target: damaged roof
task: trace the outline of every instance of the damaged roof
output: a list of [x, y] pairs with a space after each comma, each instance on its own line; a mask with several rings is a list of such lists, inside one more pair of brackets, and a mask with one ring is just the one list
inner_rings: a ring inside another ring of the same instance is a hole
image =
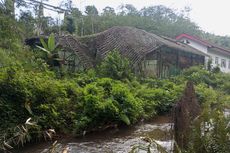
[[59, 38], [59, 43], [63, 46], [71, 49], [81, 58], [82, 58], [84, 62], [87, 62], [87, 67], [91, 67], [95, 62], [98, 58], [102, 59], [112, 50], [116, 49], [124, 56], [128, 58], [133, 65], [140, 63], [147, 54], [156, 50], [164, 46], [191, 53], [196, 54], [203, 56], [207, 56], [207, 55], [198, 50], [171, 38], [160, 36], [147, 32], [143, 30], [131, 27], [123, 26], [124, 27], [119, 26], [115, 26], [103, 32], [96, 34], [88, 36], [83, 37], [63, 36]]
[[[97, 55], [102, 57], [103, 58], [105, 57], [107, 53], [114, 49], [115, 49], [119, 50], [122, 55], [129, 58], [132, 64], [139, 63], [146, 55], [147, 54], [156, 50], [163, 46], [168, 46], [166, 47], [172, 48], [183, 51], [204, 56], [208, 56], [208, 55], [194, 48], [180, 42], [174, 39], [156, 35], [152, 33], [147, 32], [143, 30], [131, 27], [123, 26], [124, 27], [118, 26], [109, 29], [103, 32], [90, 36], [86, 39], [83, 41], [87, 44], [92, 48], [96, 48], [97, 54]], [[88, 38], [88, 43], [87, 41]]]

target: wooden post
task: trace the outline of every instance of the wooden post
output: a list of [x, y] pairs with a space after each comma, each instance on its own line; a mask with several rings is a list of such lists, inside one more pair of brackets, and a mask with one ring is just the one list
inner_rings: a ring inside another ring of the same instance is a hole
[[193, 66], [193, 54], [191, 54], [191, 66]]
[[180, 51], [176, 50], [176, 68], [180, 69], [179, 68], [179, 52]]

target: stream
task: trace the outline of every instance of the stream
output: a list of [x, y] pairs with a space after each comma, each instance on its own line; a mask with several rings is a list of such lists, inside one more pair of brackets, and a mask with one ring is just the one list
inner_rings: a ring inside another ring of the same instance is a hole
[[[135, 153], [147, 153], [147, 149], [150, 143], [149, 141], [152, 140], [157, 143], [151, 143], [150, 148], [151, 152], [158, 153], [156, 144], [158, 144], [168, 153], [173, 153], [173, 127], [172, 118], [168, 116], [159, 116], [149, 121], [140, 122], [132, 127], [124, 127], [117, 129], [107, 129], [106, 131], [90, 133], [80, 137], [75, 138], [71, 136], [65, 136], [62, 138], [58, 139], [56, 144], [52, 153], [129, 153], [132, 149], [136, 148]], [[21, 149], [14, 151], [14, 153], [50, 153], [50, 149], [53, 143], [54, 142], [44, 142], [42, 143], [30, 144]], [[225, 109], [223, 114], [227, 117], [230, 117], [230, 109]]]
[[[132, 127], [127, 127], [116, 129], [109, 129], [105, 131], [101, 132], [95, 132], [81, 137], [75, 138], [71, 137], [63, 138], [57, 141], [57, 145], [55, 145], [55, 153], [115, 153], [129, 153], [132, 149], [136, 148], [135, 152], [145, 153], [151, 140], [155, 140], [153, 144], [152, 142], [149, 148], [152, 152], [157, 153], [157, 143], [161, 146], [168, 152], [172, 152], [173, 146], [172, 136], [172, 132], [173, 124], [171, 123], [172, 119], [168, 116], [159, 116], [147, 122], [141, 122]], [[22, 150], [16, 153], [48, 153], [49, 149], [52, 143], [47, 143], [37, 144], [27, 146]]]

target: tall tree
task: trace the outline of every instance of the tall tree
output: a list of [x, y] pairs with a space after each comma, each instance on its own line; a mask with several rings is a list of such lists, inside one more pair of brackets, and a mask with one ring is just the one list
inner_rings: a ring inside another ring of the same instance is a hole
[[15, 0], [5, 0], [5, 4], [6, 12], [7, 15], [10, 15], [14, 16], [15, 12], [14, 3], [15, 5]]
[[96, 20], [95, 19], [98, 15], [98, 11], [96, 7], [93, 5], [89, 6], [86, 6], [85, 12], [90, 19], [91, 21], [91, 33], [94, 34], [95, 32], [95, 24]]
[[62, 27], [62, 29], [72, 34], [75, 33], [76, 35], [79, 30], [79, 25], [78, 23], [82, 22], [82, 15], [81, 11], [77, 8], [73, 7], [73, 5], [72, 0], [65, 0], [61, 2], [64, 3], [64, 8], [68, 11], [65, 11], [64, 18], [64, 23]]
[[137, 9], [131, 4], [124, 4], [126, 5], [122, 5], [120, 6], [120, 10], [119, 14], [122, 15], [128, 15], [137, 16], [139, 13]]
[[145, 7], [140, 11], [142, 16], [149, 17], [150, 17], [155, 20], [159, 21], [160, 20], [165, 19], [173, 21], [175, 21], [177, 16], [175, 12], [171, 9], [165, 6], [161, 5], [155, 5], [157, 6]]
[[31, 11], [21, 11], [20, 14], [19, 21], [18, 19], [19, 23], [21, 23], [24, 30], [23, 29], [24, 35], [24, 36], [28, 37], [33, 35], [35, 23], [35, 20], [33, 16]]
[[63, 29], [64, 30], [70, 33], [71, 34], [73, 34], [76, 30], [76, 26], [74, 22], [74, 20], [72, 16], [69, 15], [65, 17]]
[[83, 23], [83, 19], [82, 12], [77, 8], [72, 8], [71, 13], [71, 15], [73, 19], [75, 27], [75, 31], [76, 35], [78, 31], [79, 32], [81, 29], [82, 28], [78, 25]]
[[0, 3], [1, 6], [4, 6], [5, 12], [6, 14], [11, 16], [14, 17], [15, 17], [15, 7], [25, 6], [26, 5], [24, 0], [4, 0], [6, 1], [2, 0]]
[[108, 6], [104, 8], [103, 11], [102, 15], [107, 16], [116, 15], [114, 8]]

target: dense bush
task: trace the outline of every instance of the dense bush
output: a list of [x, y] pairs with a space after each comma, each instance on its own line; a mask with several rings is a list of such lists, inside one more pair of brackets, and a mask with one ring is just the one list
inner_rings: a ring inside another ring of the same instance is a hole
[[[181, 94], [184, 86], [184, 82], [188, 79], [194, 81], [197, 85], [196, 89], [200, 104], [208, 101], [215, 104], [221, 95], [222, 99], [228, 99], [228, 82], [224, 84], [223, 77], [225, 81], [229, 80], [228, 75], [215, 74], [211, 74], [207, 71], [196, 67], [186, 70], [182, 76], [175, 77], [168, 80], [150, 79], [143, 79], [139, 82], [134, 78], [127, 80], [120, 81], [112, 79], [114, 76], [110, 78], [104, 78], [98, 77], [94, 70], [90, 70], [85, 73], [81, 73], [60, 79], [56, 78], [55, 73], [51, 72], [44, 68], [45, 71], [26, 71], [21, 63], [20, 65], [11, 66], [1, 69], [0, 78], [0, 99], [1, 121], [3, 123], [0, 128], [5, 128], [9, 126], [16, 125], [27, 119], [31, 114], [27, 110], [25, 106], [30, 106], [34, 116], [39, 119], [39, 124], [44, 128], [54, 128], [59, 131], [66, 132], [74, 131], [77, 133], [86, 130], [90, 130], [107, 125], [124, 123], [128, 125], [134, 123], [141, 118], [150, 118], [157, 114], [168, 112]], [[103, 66], [114, 61], [112, 60], [102, 62]], [[116, 52], [113, 53], [117, 55], [111, 55], [111, 58], [118, 56]], [[215, 85], [213, 90], [210, 84]], [[208, 80], [212, 79], [212, 84]], [[220, 90], [216, 92], [215, 88]], [[180, 81], [174, 81], [180, 79]]]
[[[96, 129], [107, 125], [116, 124], [126, 124], [128, 125], [134, 123], [139, 119], [152, 117], [158, 113], [168, 111], [173, 102], [178, 98], [180, 87], [168, 81], [165, 83], [162, 81], [152, 80], [152, 82], [156, 82], [158, 86], [154, 87], [149, 80], [142, 84], [141, 84], [134, 80], [123, 82], [109, 78], [97, 78], [92, 71], [85, 74], [75, 76], [74, 78], [68, 79], [56, 79], [55, 74], [49, 71], [43, 72], [24, 71], [21, 67], [14, 66], [9, 68], [4, 69], [1, 72], [0, 82], [1, 118], [2, 123], [1, 128], [5, 128], [9, 126], [16, 125], [30, 117], [31, 115], [24, 106], [29, 105], [32, 111], [32, 116], [38, 118], [38, 123], [44, 128], [54, 128], [58, 131], [67, 132], [75, 131], [77, 133], [87, 130]], [[95, 77], [85, 77], [87, 74]]]
[[0, 54], [6, 55], [1, 63], [0, 76], [0, 131], [6, 131], [10, 127], [15, 127], [22, 123], [30, 117], [36, 119], [42, 130], [52, 128], [59, 132], [79, 134], [85, 131], [89, 131], [103, 129], [107, 127], [119, 125], [130, 125], [141, 119], [148, 119], [162, 113], [167, 113], [180, 96], [184, 87], [186, 80], [192, 80], [196, 85], [196, 89], [199, 101], [202, 104], [209, 102], [209, 104], [215, 104], [219, 102], [225, 102], [226, 106], [230, 98], [229, 93], [229, 75], [220, 73], [212, 73], [198, 67], [194, 67], [184, 71], [182, 75], [167, 79], [162, 80], [145, 78], [139, 79], [133, 77], [131, 73], [127, 71], [128, 67], [126, 59], [119, 59], [120, 55], [115, 51], [103, 61], [99, 71], [91, 70], [84, 72], [59, 77], [52, 71], [48, 70], [47, 66], [42, 60], [36, 59], [33, 54], [25, 53], [24, 60], [16, 57], [17, 53], [6, 53], [5, 50], [0, 50]]
[[214, 73], [212, 73], [206, 70], [204, 67], [200, 66], [194, 66], [196, 67], [192, 67], [184, 71], [183, 72], [183, 76], [187, 79], [192, 81], [196, 84], [204, 83], [211, 86], [216, 87], [217, 85], [216, 79]]
[[122, 55], [118, 53], [120, 52], [116, 50], [114, 50], [109, 53], [108, 53], [107, 57], [103, 60], [101, 64], [98, 68], [98, 69], [100, 76], [105, 77], [109, 77], [113, 79], [121, 80], [126, 79], [130, 79], [131, 77], [131, 67], [129, 62], [128, 59], [125, 58], [121, 56]]
[[213, 89], [222, 91], [228, 94], [229, 92], [228, 88], [230, 80], [230, 74], [220, 72], [216, 73], [215, 73], [208, 71], [201, 66], [195, 66], [193, 67], [192, 67], [183, 71], [182, 76], [180, 79], [185, 80], [190, 80], [196, 84], [196, 85], [201, 84], [205, 84], [209, 87], [212, 87]]
[[[138, 98], [135, 98], [134, 95], [124, 83], [107, 78], [101, 78], [96, 81], [91, 83], [87, 85], [83, 88], [83, 98], [79, 105], [79, 112], [76, 112], [80, 118], [79, 120], [82, 124], [76, 124], [76, 127], [81, 128], [90, 127], [90, 128], [102, 126], [104, 125], [123, 122], [128, 125], [137, 121], [137, 120], [141, 115], [142, 107], [141, 103]], [[87, 122], [91, 122], [83, 125], [82, 121]]]
[[[143, 102], [145, 102], [144, 106], [147, 107], [150, 105], [150, 110], [155, 111], [158, 115], [160, 112], [160, 114], [169, 112], [172, 107], [172, 106], [178, 99], [182, 92], [184, 84], [177, 85], [171, 81], [167, 80], [150, 79], [146, 79], [142, 81], [142, 85], [145, 88], [143, 88], [138, 91], [138, 95], [141, 97]], [[151, 108], [156, 108], [154, 109]]]
[[0, 48], [15, 49], [16, 49], [21, 46], [20, 43], [20, 39], [18, 39], [22, 36], [20, 34], [19, 36], [20, 28], [17, 23], [13, 18], [2, 13], [1, 7], [0, 10], [0, 33], [1, 39], [0, 44]]

